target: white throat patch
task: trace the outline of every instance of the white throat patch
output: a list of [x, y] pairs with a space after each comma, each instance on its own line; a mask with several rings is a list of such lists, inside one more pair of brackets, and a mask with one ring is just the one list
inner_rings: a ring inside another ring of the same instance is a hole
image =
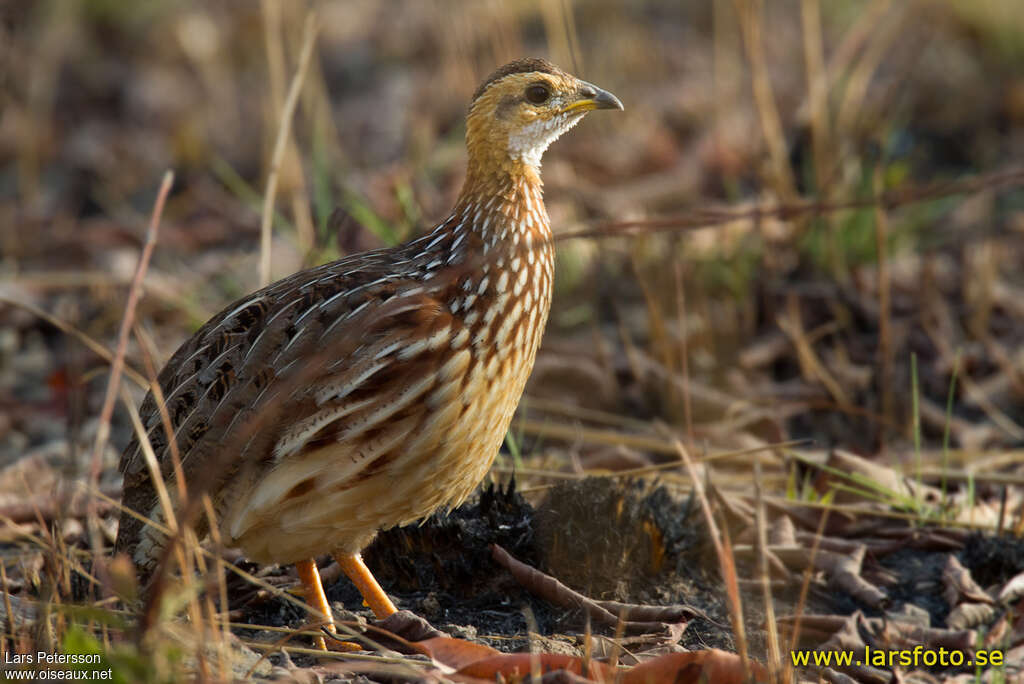
[[561, 114], [547, 120], [539, 119], [525, 126], [519, 131], [511, 135], [508, 142], [508, 151], [512, 159], [519, 159], [533, 167], [539, 169], [542, 155], [551, 143], [571, 128], [583, 118], [583, 112], [568, 114]]

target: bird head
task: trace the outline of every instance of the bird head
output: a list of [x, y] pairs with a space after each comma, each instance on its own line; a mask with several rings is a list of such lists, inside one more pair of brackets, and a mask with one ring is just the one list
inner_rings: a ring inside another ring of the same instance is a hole
[[612, 94], [567, 73], [545, 60], [529, 58], [516, 61], [499, 68], [482, 83], [474, 95], [467, 120], [467, 145], [469, 149], [471, 172], [494, 171], [508, 173], [537, 173], [544, 152], [553, 141], [581, 120], [587, 112], [597, 109], [623, 109], [622, 103]]

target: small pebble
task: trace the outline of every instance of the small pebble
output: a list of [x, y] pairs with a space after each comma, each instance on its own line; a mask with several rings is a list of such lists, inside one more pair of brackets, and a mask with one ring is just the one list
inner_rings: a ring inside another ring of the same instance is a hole
[[420, 614], [429, 621], [436, 620], [442, 616], [442, 608], [435, 594], [431, 591], [420, 603]]

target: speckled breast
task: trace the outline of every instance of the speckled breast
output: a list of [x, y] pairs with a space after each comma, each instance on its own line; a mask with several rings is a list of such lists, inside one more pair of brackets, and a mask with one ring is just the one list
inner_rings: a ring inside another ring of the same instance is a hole
[[444, 424], [445, 437], [438, 454], [436, 480], [427, 486], [437, 493], [424, 499], [423, 515], [442, 505], [458, 505], [469, 495], [487, 472], [504, 439], [534, 363], [549, 313], [553, 273], [551, 244], [532, 244], [499, 257], [481, 274], [463, 279], [461, 288], [465, 294], [451, 302], [452, 312], [466, 327], [465, 343], [458, 352], [469, 355], [458, 403], [461, 408], [458, 416], [447, 417], [448, 389], [441, 387], [427, 399], [427, 404], [435, 413], [435, 419]]

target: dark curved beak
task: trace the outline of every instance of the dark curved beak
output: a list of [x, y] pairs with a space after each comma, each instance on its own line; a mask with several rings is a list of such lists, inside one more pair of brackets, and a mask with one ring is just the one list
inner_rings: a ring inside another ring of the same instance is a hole
[[615, 95], [592, 84], [586, 82], [582, 82], [579, 92], [579, 99], [566, 107], [564, 111], [571, 111], [575, 110], [588, 111], [599, 109], [614, 109], [623, 110], [624, 108], [621, 102]]

